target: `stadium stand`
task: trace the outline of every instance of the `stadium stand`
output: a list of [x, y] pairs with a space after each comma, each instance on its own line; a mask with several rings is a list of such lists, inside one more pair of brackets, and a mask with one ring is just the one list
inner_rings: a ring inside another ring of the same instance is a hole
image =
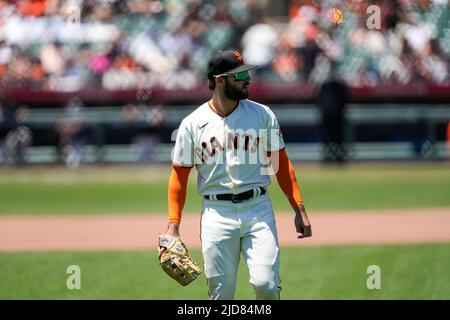
[[[353, 86], [374, 85], [387, 82], [405, 84], [420, 81], [444, 85], [449, 83], [450, 15], [447, 1], [333, 1], [291, 1], [288, 15], [283, 17], [270, 15], [270, 3], [266, 1], [235, 0], [227, 1], [199, 0], [169, 1], [39, 0], [2, 1], [0, 3], [0, 72], [3, 88], [19, 87], [63, 91], [76, 91], [86, 87], [99, 86], [112, 90], [159, 86], [166, 88], [194, 88], [203, 80], [206, 61], [217, 50], [230, 47], [242, 49], [249, 63], [257, 62], [262, 67], [254, 76], [255, 80], [273, 80], [285, 82], [320, 82], [325, 77], [331, 61], [337, 61], [341, 74], [348, 84]], [[366, 28], [367, 7], [375, 2], [381, 7], [380, 31]], [[329, 10], [336, 5], [340, 6], [346, 20], [341, 25], [333, 24], [328, 15]]]
[[[213, 52], [226, 48], [241, 49], [247, 62], [260, 65], [252, 74], [251, 94], [256, 100], [270, 104], [284, 128], [286, 140], [291, 146], [293, 160], [318, 160], [322, 151], [316, 132], [319, 116], [316, 104], [317, 87], [327, 78], [332, 66], [336, 66], [340, 76], [350, 88], [351, 98], [346, 118], [348, 122], [347, 141], [350, 145], [349, 156], [353, 160], [388, 159], [448, 159], [450, 151], [445, 146], [447, 125], [450, 120], [450, 8], [447, 0], [316, 1], [308, 0], [272, 1], [262, 0], [173, 0], [169, 1], [147, 0], [0, 0], [0, 164], [50, 163], [59, 162], [75, 167], [81, 163], [169, 161], [171, 136], [182, 117], [210, 94], [205, 84], [206, 63]], [[369, 5], [377, 5], [380, 10], [379, 24], [369, 28]], [[329, 19], [332, 8], [340, 8], [343, 16], [343, 23]]]

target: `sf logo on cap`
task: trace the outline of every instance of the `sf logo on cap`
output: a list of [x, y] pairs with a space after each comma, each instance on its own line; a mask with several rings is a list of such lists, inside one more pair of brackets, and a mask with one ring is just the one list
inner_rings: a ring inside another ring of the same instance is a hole
[[238, 51], [234, 51], [233, 53], [236, 58], [241, 62], [243, 62], [243, 59], [241, 55]]

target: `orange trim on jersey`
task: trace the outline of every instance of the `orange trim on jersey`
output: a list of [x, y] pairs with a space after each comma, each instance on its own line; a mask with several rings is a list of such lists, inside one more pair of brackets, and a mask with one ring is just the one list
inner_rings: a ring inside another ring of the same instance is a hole
[[274, 164], [274, 167], [277, 168], [276, 163], [274, 162], [278, 161], [278, 170], [276, 173], [277, 180], [282, 190], [288, 199], [292, 207], [294, 208], [303, 203], [298, 183], [296, 178], [294, 169], [288, 157], [285, 149], [284, 148], [277, 152], [271, 152], [271, 159]]
[[240, 101], [237, 101], [236, 105], [227, 115], [223, 116], [217, 113], [215, 109], [213, 107], [214, 105], [211, 99], [210, 101], [209, 99], [208, 104], [209, 108], [216, 114], [219, 116], [223, 118], [227, 117], [235, 111], [239, 105]]
[[[267, 155], [270, 159], [271, 156], [271, 153], [273, 152], [269, 151], [268, 150]], [[277, 151], [272, 151], [275, 152], [280, 152], [286, 149], [285, 148], [284, 146], [283, 148]]]
[[169, 179], [168, 192], [168, 202], [169, 218], [169, 222], [173, 222], [180, 223], [182, 214], [186, 198], [186, 193], [188, 178], [191, 168], [178, 166], [173, 166], [173, 168]]

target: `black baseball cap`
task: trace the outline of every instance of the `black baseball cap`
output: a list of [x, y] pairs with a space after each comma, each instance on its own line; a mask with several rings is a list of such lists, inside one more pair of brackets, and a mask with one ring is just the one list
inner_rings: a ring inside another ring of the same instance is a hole
[[210, 80], [214, 79], [214, 76], [225, 73], [236, 73], [253, 69], [258, 65], [249, 65], [245, 63], [241, 55], [238, 51], [232, 50], [226, 50], [224, 51], [220, 51], [213, 56], [210, 60], [208, 64], [208, 71], [207, 75]]

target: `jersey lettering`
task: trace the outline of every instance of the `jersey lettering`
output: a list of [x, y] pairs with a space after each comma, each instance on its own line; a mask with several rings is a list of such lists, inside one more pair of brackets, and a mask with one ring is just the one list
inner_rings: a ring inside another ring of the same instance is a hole
[[233, 112], [225, 118], [219, 116], [205, 103], [183, 120], [176, 139], [173, 162], [179, 165], [191, 167], [195, 165], [198, 172], [198, 189], [201, 194], [208, 194], [247, 191], [250, 187], [265, 186], [271, 184], [268, 175], [274, 174], [270, 171], [270, 159], [267, 155], [268, 152], [282, 149], [284, 144], [277, 120], [271, 110], [267, 107], [249, 100], [242, 100]]

